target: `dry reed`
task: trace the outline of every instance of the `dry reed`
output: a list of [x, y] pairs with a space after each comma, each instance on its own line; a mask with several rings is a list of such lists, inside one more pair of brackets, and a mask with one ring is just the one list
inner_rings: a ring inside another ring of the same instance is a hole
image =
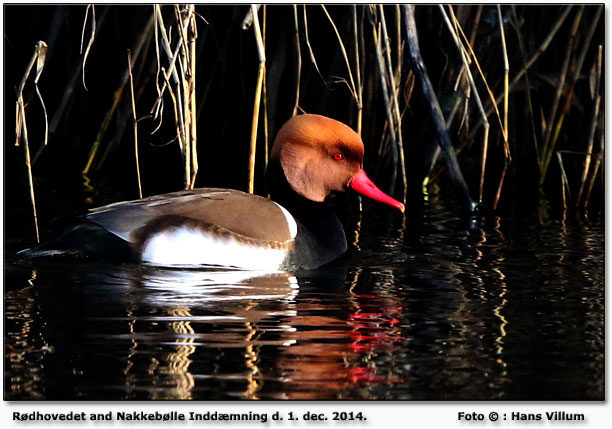
[[263, 82], [265, 72], [266, 56], [257, 11], [257, 5], [251, 5], [251, 13], [253, 22], [253, 26], [258, 53], [259, 63], [253, 111], [251, 130], [248, 171], [248, 193], [254, 194], [255, 157], [256, 153], [257, 132], [258, 128], [260, 107]]
[[509, 63], [505, 38], [504, 22], [501, 11], [501, 7], [497, 5], [498, 16], [504, 64], [503, 70], [504, 78], [504, 117], [502, 130], [504, 153], [504, 164], [492, 207], [495, 211], [497, 207], [501, 194], [502, 187], [504, 182], [509, 163], [511, 160], [510, 149], [508, 139], [508, 122], [509, 100]]
[[47, 49], [47, 45], [44, 41], [40, 41], [36, 44], [34, 52], [27, 67], [17, 91], [16, 114], [16, 138], [15, 145], [19, 146], [22, 141], [28, 178], [29, 192], [33, 216], [37, 242], [40, 242], [40, 238], [33, 180], [28, 135], [27, 124], [23, 94], [26, 82], [36, 61], [36, 71], [34, 81], [35, 88], [43, 109], [45, 120], [45, 131], [43, 145], [47, 145], [48, 135], [48, 121], [45, 104], [39, 90], [38, 85], [45, 63]]
[[383, 6], [379, 5], [378, 7], [382, 33], [385, 47], [386, 73], [386, 77], [391, 88], [391, 99], [393, 108], [392, 112], [395, 123], [394, 127], [397, 134], [397, 141], [399, 157], [399, 162], [402, 174], [403, 194], [403, 203], [406, 204], [407, 192], [407, 179], [404, 152], [402, 125], [402, 116], [400, 112], [398, 91], [399, 93], [399, 86], [396, 82], [391, 60], [391, 50]]
[[[442, 5], [440, 5], [441, 12], [453, 39], [460, 53], [464, 69], [468, 78], [469, 84], [475, 97], [475, 100], [484, 126], [481, 161], [481, 172], [479, 186], [479, 200], [481, 203], [483, 199], [484, 181], [487, 156], [489, 130], [490, 126], [486, 114], [470, 69], [470, 62], [465, 48], [458, 36], [456, 28], [460, 28], [458, 21], [455, 17], [452, 7], [448, 6], [453, 20], [452, 24]], [[473, 53], [470, 46], [469, 50]]]
[[139, 198], [143, 197], [142, 190], [138, 149], [138, 124], [136, 110], [136, 106], [134, 94], [133, 78], [132, 73], [132, 68], [131, 53], [128, 49], [128, 66], [130, 81], [130, 87], [131, 99], [133, 118], [134, 142], [134, 148], [136, 168], [137, 180], [139, 194]]
[[357, 107], [358, 111], [357, 116], [357, 125], [356, 130], [359, 135], [362, 135], [363, 110], [363, 85], [361, 75], [361, 64], [359, 51], [360, 49], [360, 45], [359, 30], [357, 18], [357, 5], [352, 5], [353, 19], [354, 55], [355, 64], [357, 93], [356, 92], [357, 100]]
[[381, 31], [382, 23], [378, 21], [378, 30], [373, 21], [373, 37], [376, 48], [376, 56], [379, 72], [380, 80], [388, 126], [390, 130], [389, 135], [392, 144], [391, 149], [393, 168], [391, 178], [390, 192], [394, 193], [395, 184], [396, 180], [399, 161], [398, 150], [399, 145], [396, 140], [397, 133], [393, 114], [391, 108], [391, 103], [387, 80], [387, 72], [384, 63], [384, 59], [382, 51]]
[[[195, 44], [197, 37], [196, 12], [193, 5], [188, 5], [182, 10], [178, 5], [174, 6], [175, 21], [177, 25], [178, 38], [173, 50], [168, 36], [168, 32], [162, 18], [160, 5], [155, 5], [154, 10], [156, 34], [160, 36], [156, 41], [156, 47], [159, 40], [168, 60], [168, 68], [163, 68], [164, 82], [160, 89], [158, 84], [158, 97], [151, 110], [153, 117], [161, 121], [163, 105], [163, 96], [167, 88], [171, 96], [175, 113], [175, 124], [177, 131], [177, 138], [183, 159], [184, 169], [183, 173], [184, 189], [193, 189], [198, 171], [197, 146], [197, 110], [195, 90], [196, 57]], [[157, 58], [160, 65], [161, 59]], [[154, 131], [158, 131], [159, 125]]]
[[[83, 27], [82, 31], [81, 42], [80, 54], [83, 55], [82, 68], [82, 80], [83, 86], [87, 91], [87, 87], [85, 83], [85, 67], [89, 53], [94, 41], [95, 37], [96, 30], [96, 26], [95, 5], [91, 4], [87, 6], [85, 16], [83, 23]], [[91, 31], [89, 40], [84, 53], [83, 52], [83, 44], [85, 33], [85, 31], [90, 8], [92, 12], [91, 25]]]
[[[598, 50], [598, 54], [596, 62], [595, 79], [595, 86], [593, 92], [593, 97], [594, 101], [593, 110], [591, 118], [591, 125], [589, 129], [587, 152], [585, 155], [584, 164], [580, 187], [578, 195], [576, 199], [576, 206], [580, 205], [590, 166], [592, 154], [594, 137], [598, 122], [600, 104], [601, 100], [601, 92], [600, 87], [601, 83], [602, 63], [602, 45], [599, 45]], [[584, 208], [588, 203], [588, 197], [583, 203]], [[594, 172], [592, 182], [597, 173], [597, 168]], [[589, 185], [589, 192], [590, 194], [590, 189], [592, 185]]]
[[[565, 97], [562, 109], [554, 125], [554, 129], [552, 132], [552, 136], [549, 141], [545, 143], [544, 159], [541, 167], [540, 186], [544, 181], [552, 153], [555, 149], [564, 121], [571, 107], [571, 103], [574, 96], [574, 91], [575, 85], [579, 77], [586, 54], [588, 48], [601, 14], [603, 10], [603, 6], [598, 7], [594, 18], [584, 39], [584, 46], [574, 64], [570, 82], [565, 92]], [[580, 15], [585, 6], [580, 6]]]
[[299, 26], [298, 13], [296, 3], [293, 6], [295, 29], [296, 50], [297, 64], [297, 77], [295, 101], [294, 106], [292, 112], [292, 116], [295, 116], [297, 113], [299, 104], [300, 96], [301, 72], [302, 68], [301, 51], [300, 45]]
[[[562, 159], [562, 155], [560, 151], [557, 151], [556, 154], [560, 169], [561, 178], [562, 198], [563, 208], [567, 210], [567, 200], [571, 198], [569, 183]], [[566, 195], [566, 190], [567, 192], [567, 198]]]

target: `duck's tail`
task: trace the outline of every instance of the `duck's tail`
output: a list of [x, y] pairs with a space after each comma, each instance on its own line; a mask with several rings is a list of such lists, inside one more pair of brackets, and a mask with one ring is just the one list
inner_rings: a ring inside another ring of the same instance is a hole
[[24, 257], [71, 256], [84, 257], [90, 257], [115, 260], [128, 260], [132, 258], [132, 251], [128, 242], [111, 233], [97, 224], [86, 222], [82, 222], [70, 226], [53, 235], [36, 246], [18, 251], [17, 255]]

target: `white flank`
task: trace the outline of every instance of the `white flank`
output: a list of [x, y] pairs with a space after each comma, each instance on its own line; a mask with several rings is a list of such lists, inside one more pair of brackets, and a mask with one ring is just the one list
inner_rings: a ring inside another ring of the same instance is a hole
[[291, 238], [295, 238], [297, 234], [298, 231], [297, 224], [294, 218], [285, 208], [278, 204], [279, 203], [274, 202], [281, 210], [285, 217], [287, 221], [287, 225], [290, 233]]
[[268, 247], [248, 245], [235, 240], [230, 237], [219, 237], [211, 233], [185, 227], [181, 227], [164, 231], [153, 235], [146, 243], [143, 249], [141, 259], [145, 262], [166, 266], [209, 265], [228, 266], [244, 269], [271, 272], [280, 271], [284, 260], [287, 255], [287, 251]]

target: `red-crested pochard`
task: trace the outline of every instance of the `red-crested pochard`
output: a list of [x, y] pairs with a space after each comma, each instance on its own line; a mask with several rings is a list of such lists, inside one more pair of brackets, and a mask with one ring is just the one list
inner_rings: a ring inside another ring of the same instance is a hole
[[[341, 256], [348, 248], [341, 223], [324, 201], [331, 192], [352, 189], [364, 195], [402, 210], [404, 205], [379, 190], [362, 169], [364, 146], [358, 134], [341, 122], [320, 115], [306, 114], [291, 118], [280, 129], [274, 142], [267, 171], [267, 181], [271, 199], [229, 189], [205, 188], [171, 193], [133, 201], [120, 202], [93, 209], [81, 217], [79, 225], [50, 242], [41, 244], [32, 253], [45, 253], [52, 249], [77, 250], [97, 254], [118, 247], [102, 245], [101, 230], [126, 248], [141, 261], [164, 266], [187, 265], [217, 265], [268, 271], [317, 268]], [[75, 247], [75, 237], [85, 231], [89, 231], [89, 242]]]

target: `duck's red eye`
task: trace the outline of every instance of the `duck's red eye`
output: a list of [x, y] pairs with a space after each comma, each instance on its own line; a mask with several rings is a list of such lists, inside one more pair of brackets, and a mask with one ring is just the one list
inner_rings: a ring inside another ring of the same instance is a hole
[[340, 161], [344, 159], [344, 155], [342, 153], [338, 152], [334, 154], [333, 157], [335, 160]]

